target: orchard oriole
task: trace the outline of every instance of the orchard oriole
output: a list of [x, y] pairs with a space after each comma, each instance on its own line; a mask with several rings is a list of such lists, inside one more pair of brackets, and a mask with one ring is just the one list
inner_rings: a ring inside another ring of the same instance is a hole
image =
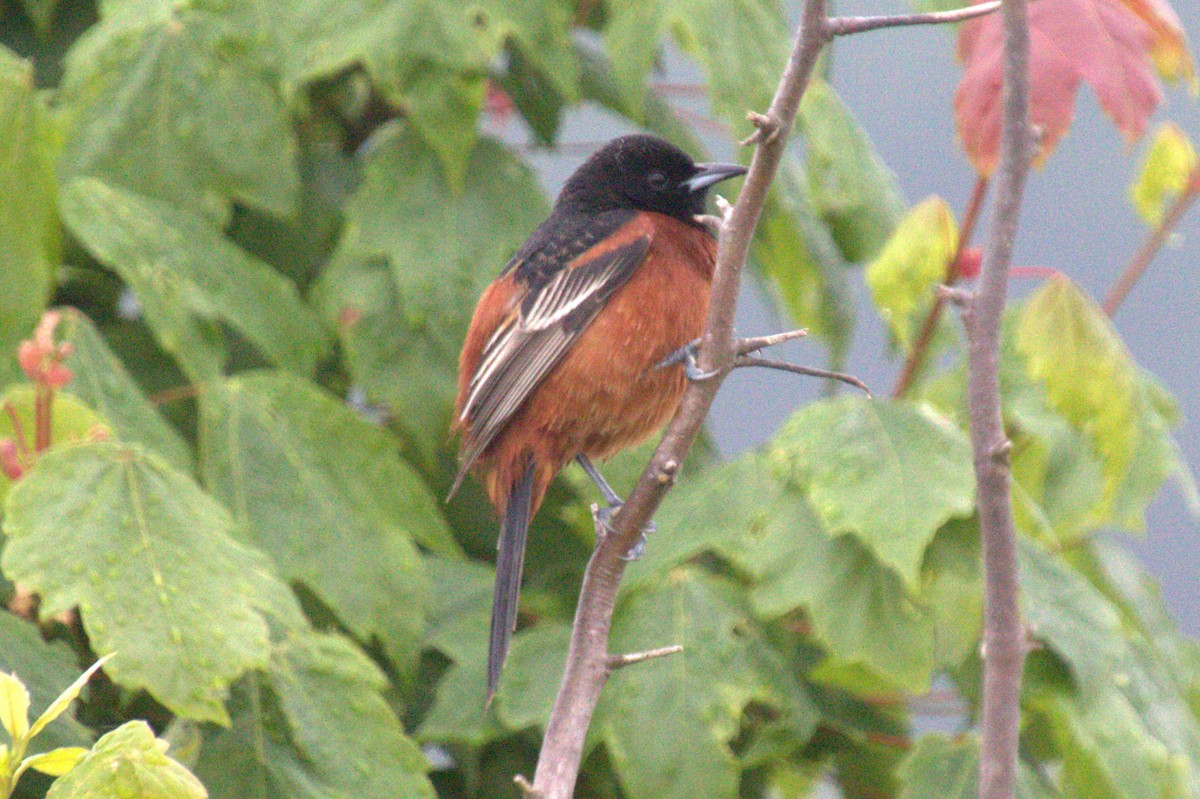
[[516, 619], [527, 529], [555, 475], [575, 458], [599, 485], [612, 509], [621, 502], [591, 463], [647, 438], [673, 416], [686, 386], [685, 370], [678, 366], [659, 368], [667, 357], [701, 335], [706, 317], [717, 243], [696, 216], [703, 213], [708, 187], [746, 171], [744, 166], [696, 163], [678, 148], [654, 136], [632, 135], [615, 139], [599, 150], [568, 179], [547, 219], [532, 234], [479, 299], [462, 349], [454, 429], [462, 434], [461, 462], [451, 496], [469, 470], [478, 476], [501, 519], [489, 648], [488, 699], [494, 694]]

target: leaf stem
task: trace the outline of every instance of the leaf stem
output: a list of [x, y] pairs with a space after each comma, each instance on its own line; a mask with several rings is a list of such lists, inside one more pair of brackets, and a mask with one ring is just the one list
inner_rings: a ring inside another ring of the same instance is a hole
[[1200, 193], [1200, 167], [1196, 167], [1192, 172], [1184, 191], [1176, 196], [1162, 219], [1132, 257], [1123, 270], [1115, 284], [1110, 288], [1103, 305], [1103, 309], [1108, 316], [1113, 316], [1177, 227], [1185, 214]]
[[[924, 364], [946, 302], [946, 297], [939, 293], [925, 319], [892, 392], [893, 397], [900, 398], [907, 394]], [[959, 266], [961, 256], [970, 243], [986, 197], [989, 181], [987, 177], [978, 176], [964, 215], [957, 248], [947, 267], [945, 285], [953, 286], [959, 278]]]

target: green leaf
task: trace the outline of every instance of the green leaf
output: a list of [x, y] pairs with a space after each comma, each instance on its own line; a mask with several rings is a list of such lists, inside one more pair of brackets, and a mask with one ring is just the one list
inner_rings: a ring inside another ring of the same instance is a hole
[[514, 637], [494, 703], [496, 717], [509, 729], [544, 728], [560, 685], [571, 632], [570, 626], [564, 623], [548, 622], [522, 632]]
[[1183, 468], [1176, 448], [1168, 433], [1176, 414], [1172, 399], [1139, 371], [1105, 315], [1065, 277], [1050, 279], [1031, 297], [1020, 314], [1016, 335], [1017, 347], [1025, 359], [1029, 375], [1044, 385], [1048, 404], [1087, 436], [1100, 460], [1104, 481], [1104, 495], [1087, 520], [1089, 527], [1108, 521], [1133, 529], [1142, 529], [1144, 507], [1166, 476]]
[[807, 188], [801, 166], [791, 155], [785, 154], [752, 242], [754, 262], [770, 282], [771, 293], [797, 324], [808, 329], [810, 334], [827, 339], [836, 360], [845, 352], [853, 324], [853, 306], [845, 264], [828, 228], [818, 216]]
[[497, 142], [482, 138], [468, 162], [462, 193], [452, 196], [433, 152], [407, 127], [394, 123], [378, 132], [364, 171], [364, 180], [349, 206], [347, 232], [314, 293], [330, 325], [339, 328], [353, 379], [372, 399], [387, 404], [396, 423], [425, 462], [433, 467], [436, 453], [445, 447], [457, 382], [456, 363], [474, 302], [548, 210], [532, 172]]
[[740, 135], [751, 131], [745, 117], [747, 110], [765, 111], [787, 58], [790, 40], [786, 19], [778, 3], [768, 0], [676, 0], [649, 2], [622, 0], [609, 5], [604, 35], [613, 63], [615, 76], [636, 114], [644, 102], [646, 76], [658, 57], [661, 40], [669, 30], [682, 51], [700, 64], [707, 78], [714, 112]]
[[107, 670], [115, 681], [130, 688], [144, 688], [175, 713], [189, 718], [228, 723], [223, 702], [229, 683], [246, 670], [266, 664], [269, 617], [286, 625], [300, 624], [298, 611], [287, 587], [272, 575], [265, 557], [235, 541], [229, 513], [188, 478], [144, 450], [100, 442], [47, 453], [10, 493], [6, 504], [4, 573], [42, 596], [42, 612], [50, 616], [77, 606], [94, 651], [117, 653]]
[[26, 13], [33, 22], [35, 27], [40, 35], [45, 36], [50, 30], [58, 0], [22, 0], [21, 4]]
[[88, 749], [81, 747], [66, 747], [56, 749], [30, 757], [22, 765], [28, 765], [28, 767], [47, 775], [58, 777], [67, 773], [88, 753]]
[[927, 551], [922, 573], [922, 588], [918, 600], [920, 605], [932, 618], [934, 626], [935, 656], [937, 664], [953, 668], [977, 652], [982, 631], [984, 607], [982, 565], [978, 525], [974, 519], [952, 521], [939, 530]]
[[934, 302], [934, 287], [945, 280], [948, 268], [958, 245], [958, 232], [952, 211], [941, 197], [932, 197], [913, 207], [899, 223], [878, 256], [865, 270], [865, 277], [875, 304], [897, 340], [906, 352], [910, 349], [919, 324]]
[[123, 799], [205, 799], [207, 792], [202, 784], [185, 768], [166, 754], [166, 743], [157, 739], [144, 721], [129, 721], [99, 739], [88, 754], [70, 771], [53, 783], [46, 799], [92, 799], [111, 796]]
[[423, 629], [426, 579], [415, 543], [449, 556], [460, 552], [432, 496], [417, 473], [397, 457], [397, 443], [384, 431], [370, 425], [346, 406], [308, 382], [285, 373], [256, 372], [209, 386], [201, 397], [200, 435], [201, 465], [206, 485], [246, 526], [253, 544], [271, 556], [284, 580], [303, 582], [363, 641], [377, 634], [399, 666], [413, 667]]
[[[431, 587], [428, 617], [426, 646], [438, 650], [455, 661], [437, 683], [435, 700], [419, 729], [420, 739], [462, 744], [476, 749], [502, 736], [503, 731], [497, 722], [495, 714], [486, 712], [486, 656], [494, 574], [491, 568], [478, 562], [427, 557], [426, 565]], [[506, 675], [500, 684], [503, 690]]]
[[297, 145], [285, 108], [242, 42], [231, 36], [219, 17], [162, 0], [150, 0], [112, 11], [75, 43], [67, 57], [60, 98], [77, 122], [69, 134], [60, 170], [65, 179], [92, 177], [129, 192], [164, 201], [185, 214], [202, 214], [219, 223], [227, 218], [232, 201], [239, 200], [279, 216], [295, 214], [298, 200]]
[[232, 244], [203, 219], [181, 209], [88, 178], [72, 182], [61, 199], [64, 219], [83, 244], [100, 260], [117, 272], [136, 294], [150, 326], [163, 349], [174, 356], [191, 379], [200, 383], [219, 375], [227, 357], [217, 321], [225, 322], [251, 342], [268, 361], [301, 374], [310, 374], [326, 346], [319, 322], [302, 302], [294, 283]]
[[[106, 437], [109, 432], [107, 425], [95, 412], [65, 392], [58, 392], [52, 402], [50, 416], [50, 444], [52, 448]], [[27, 449], [34, 449], [36, 441], [36, 388], [31, 383], [13, 385], [0, 396], [0, 411], [7, 405], [12, 408], [19, 424], [19, 430], [14, 427], [12, 415], [6, 411], [0, 412], [0, 438], [8, 438], [25, 442]], [[0, 502], [4, 499], [13, 483], [4, 473], [0, 471]]]
[[1200, 163], [1194, 147], [1184, 131], [1175, 124], [1169, 122], [1161, 125], [1156, 132], [1144, 157], [1140, 172], [1130, 188], [1130, 198], [1135, 210], [1147, 225], [1155, 227], [1161, 223], [1168, 203], [1174, 201], [1187, 187]]
[[770, 457], [785, 476], [802, 487], [830, 535], [852, 532], [886, 565], [895, 570], [912, 590], [916, 590], [924, 551], [939, 527], [949, 519], [969, 514], [974, 506], [974, 477], [969, 444], [960, 430], [932, 412], [904, 402], [883, 402], [854, 397], [816, 402], [799, 411], [780, 431], [771, 445]]
[[190, 472], [192, 465], [191, 452], [179, 434], [155, 409], [119, 358], [112, 352], [91, 320], [77, 309], [67, 308], [63, 310], [65, 322], [63, 340], [71, 343], [75, 350], [66, 362], [74, 376], [69, 390], [99, 414], [112, 428], [117, 437], [123, 441], [140, 444], [156, 452], [177, 469]]
[[737, 592], [729, 585], [690, 567], [680, 567], [658, 584], [632, 593], [621, 604], [614, 622], [610, 652], [635, 653], [671, 644], [682, 644], [683, 652], [619, 670], [609, 680], [593, 726], [606, 745], [626, 794], [632, 799], [736, 795], [739, 769], [728, 744], [738, 732], [744, 707], [753, 700], [776, 708], [778, 712], [809, 717], [809, 731], [816, 717], [810, 701], [754, 628]]
[[5, 199], [0, 205], [0, 385], [15, 374], [13, 355], [19, 342], [30, 334], [50, 299], [54, 272], [60, 260], [60, 234], [57, 219], [53, 165], [55, 154], [52, 144], [58, 136], [36, 91], [32, 64], [19, 58], [6, 48], [0, 47], [0, 195]]
[[800, 105], [797, 122], [805, 143], [808, 184], [816, 210], [828, 225], [843, 257], [851, 263], [865, 262], [879, 253], [903, 215], [905, 204], [893, 173], [876, 153], [868, 137], [829, 84], [824, 81], [813, 81], [806, 90]]
[[763, 458], [749, 454], [738, 459], [708, 469], [698, 475], [689, 475], [671, 492], [656, 516], [657, 530], [643, 556], [629, 564], [622, 590], [626, 591], [663, 580], [670, 570], [705, 551], [717, 551], [757, 578], [764, 569], [760, 562], [773, 559], [774, 530], [764, 529], [780, 516], [770, 511], [781, 499], [784, 488], [771, 473]]
[[1091, 692], [1103, 692], [1112, 688], [1125, 660], [1128, 646], [1117, 610], [1086, 579], [1056, 556], [1046, 552], [1027, 540], [1021, 539], [1019, 544], [1022, 615], [1033, 636], [1042, 641], [1064, 659], [1082, 688]]
[[[903, 783], [898, 799], [976, 799], [979, 775], [980, 745], [978, 737], [972, 733], [951, 738], [939, 733], [930, 733], [920, 737], [898, 768], [897, 773]], [[1059, 795], [1054, 786], [1050, 785], [1023, 761], [1018, 764], [1015, 792], [1016, 799], [1053, 799]]]
[[794, 529], [809, 536], [797, 537], [789, 553], [791, 562], [772, 572], [754, 594], [755, 603], [765, 611], [804, 606], [811, 616], [815, 637], [825, 644], [834, 662], [827, 664], [830, 676], [840, 667], [858, 664], [896, 688], [919, 694], [929, 689], [938, 646], [932, 618], [905, 590], [895, 572], [879, 564], [858, 540], [848, 535], [832, 540], [802, 523]]
[[[925, 568], [922, 595], [914, 599], [893, 571], [881, 565], [864, 546], [848, 535], [832, 539], [804, 497], [778, 480], [765, 456], [752, 454], [707, 471], [698, 479], [683, 481], [658, 514], [660, 527], [644, 557], [631, 565], [623, 591], [632, 592], [668, 581], [673, 568], [707, 549], [719, 553], [754, 582], [749, 598], [757, 616], [773, 620], [803, 607], [812, 622], [815, 637], [826, 646], [838, 669], [860, 663], [874, 680], [918, 692], [927, 688], [935, 663], [953, 664], [973, 631], [949, 625], [965, 621], [964, 614], [935, 607], [938, 598], [957, 589], [980, 591], [965, 560], [971, 557], [969, 538], [963, 532], [939, 535], [926, 558], [940, 569]], [[979, 600], [971, 601], [969, 594], [954, 597], [955, 609], [978, 608]]]
[[0, 724], [8, 733], [10, 740], [17, 742], [29, 733], [29, 715], [30, 695], [23, 683], [14, 674], [0, 673]]
[[273, 647], [266, 673], [254, 675], [234, 690], [233, 727], [206, 739], [197, 768], [215, 799], [270, 797], [384, 799], [407, 797], [432, 799], [434, 792], [425, 774], [429, 767], [416, 744], [405, 735], [399, 721], [380, 693], [386, 684], [382, 674], [361, 651], [339, 636], [298, 630]]
[[1096, 691], [1083, 696], [1060, 694], [1051, 699], [1038, 702], [1038, 707], [1049, 716], [1063, 757], [1062, 772], [1063, 795], [1071, 799], [1151, 799], [1191, 795], [1186, 779], [1187, 763], [1148, 734], [1126, 699], [1116, 691]]
[[[62, 642], [48, 642], [43, 640], [37, 626], [9, 613], [3, 612], [0, 616], [0, 669], [17, 675], [27, 687], [31, 696], [31, 707], [35, 715], [40, 715], [78, 675], [76, 659], [71, 650]], [[62, 746], [86, 745], [91, 742], [91, 733], [71, 715], [61, 715], [41, 731], [38, 737], [31, 742], [30, 751], [39, 752]]]

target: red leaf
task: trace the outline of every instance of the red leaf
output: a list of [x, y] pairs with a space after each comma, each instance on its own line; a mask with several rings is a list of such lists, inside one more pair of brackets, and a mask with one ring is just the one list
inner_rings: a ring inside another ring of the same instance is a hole
[[[1130, 142], [1144, 132], [1149, 116], [1163, 97], [1150, 52], [1156, 40], [1149, 26], [1119, 0], [1040, 0], [1029, 5], [1031, 94], [1030, 99], [1030, 121], [1042, 131], [1036, 164], [1045, 159], [1069, 128], [1080, 81], [1085, 79], [1095, 91], [1103, 108]], [[966, 69], [955, 98], [958, 126], [963, 145], [977, 170], [984, 176], [992, 174], [998, 158], [1003, 48], [1003, 33], [998, 13], [964, 23], [960, 33], [958, 52]]]

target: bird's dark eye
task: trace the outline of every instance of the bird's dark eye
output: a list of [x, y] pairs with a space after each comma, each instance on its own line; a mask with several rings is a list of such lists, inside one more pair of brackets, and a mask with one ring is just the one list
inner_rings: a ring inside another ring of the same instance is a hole
[[668, 183], [667, 175], [660, 171], [656, 170], [651, 172], [647, 175], [647, 180], [651, 187], [656, 190], [662, 190], [666, 188]]

